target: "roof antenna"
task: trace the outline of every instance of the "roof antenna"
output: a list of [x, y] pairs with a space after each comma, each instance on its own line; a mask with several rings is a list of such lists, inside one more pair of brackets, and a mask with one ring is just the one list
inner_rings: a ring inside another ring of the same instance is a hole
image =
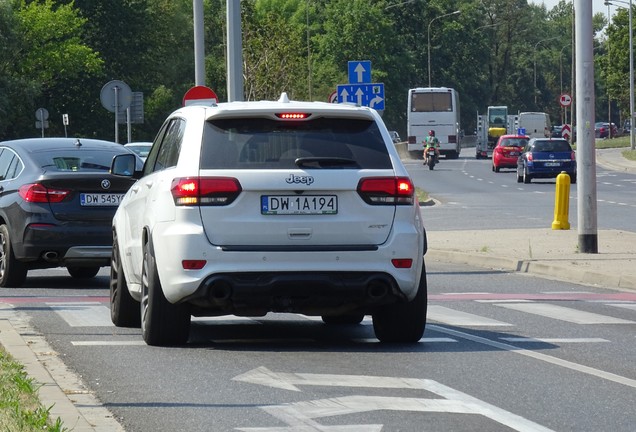
[[81, 147], [82, 145], [82, 144], [79, 139], [76, 139], [75, 143], [73, 144], [77, 147]]
[[283, 103], [290, 103], [290, 101], [286, 92], [282, 92], [280, 97], [278, 101], [278, 102]]

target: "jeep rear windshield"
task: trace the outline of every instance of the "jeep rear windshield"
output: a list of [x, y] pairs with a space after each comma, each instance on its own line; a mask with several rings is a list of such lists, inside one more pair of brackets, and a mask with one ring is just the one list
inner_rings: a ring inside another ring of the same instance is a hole
[[[323, 118], [307, 121], [281, 121], [263, 118], [240, 118], [212, 120], [207, 122], [204, 129], [201, 159], [201, 169], [292, 169], [301, 166], [305, 168], [356, 169], [392, 169], [392, 164], [384, 140], [375, 122], [361, 119], [335, 118]], [[314, 166], [302, 164], [304, 162], [311, 163], [316, 161], [322, 161]]]

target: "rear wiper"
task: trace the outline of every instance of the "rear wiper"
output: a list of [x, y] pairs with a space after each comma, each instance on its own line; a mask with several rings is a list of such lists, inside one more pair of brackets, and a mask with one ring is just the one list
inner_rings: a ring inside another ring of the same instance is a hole
[[301, 157], [294, 160], [296, 165], [296, 166], [306, 168], [336, 168], [348, 166], [351, 167], [359, 167], [358, 163], [353, 159], [337, 157]]

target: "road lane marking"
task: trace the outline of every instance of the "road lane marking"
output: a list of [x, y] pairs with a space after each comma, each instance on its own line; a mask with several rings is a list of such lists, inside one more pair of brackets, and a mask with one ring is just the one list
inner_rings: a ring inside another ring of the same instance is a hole
[[101, 303], [81, 302], [69, 302], [67, 303], [46, 303], [50, 308], [66, 321], [69, 326], [74, 327], [89, 327], [114, 326], [110, 317], [110, 308]]
[[237, 381], [292, 391], [301, 392], [300, 386], [310, 386], [420, 390], [436, 394], [439, 398], [416, 398], [370, 395], [356, 395], [275, 405], [264, 405], [259, 407], [288, 426], [280, 427], [236, 428], [245, 432], [328, 432], [358, 432], [381, 431], [383, 425], [358, 424], [354, 425], [323, 425], [317, 422], [318, 418], [381, 411], [431, 412], [480, 415], [517, 431], [528, 432], [547, 432], [551, 430], [527, 419], [430, 379], [404, 378], [379, 376], [296, 373], [286, 373], [274, 372], [264, 367], [259, 367], [233, 378]]
[[611, 341], [601, 338], [542, 338], [520, 337], [503, 337], [499, 339], [509, 342], [534, 343], [548, 343], [552, 344], [565, 343], [598, 343], [609, 342]]
[[636, 324], [636, 322], [619, 318], [612, 317], [565, 307], [544, 303], [503, 303], [494, 305], [501, 307], [527, 313], [538, 315], [545, 317], [573, 323], [585, 325], [594, 324]]
[[513, 326], [512, 324], [464, 312], [459, 311], [441, 306], [437, 305], [428, 305], [427, 319], [430, 321], [434, 321], [448, 325], [459, 326]]
[[455, 337], [462, 338], [510, 352], [528, 357], [578, 372], [593, 376], [630, 387], [636, 388], [636, 380], [625, 377], [598, 369], [579, 364], [562, 359], [501, 342], [492, 340], [482, 337], [435, 325], [429, 325], [429, 329], [441, 332]]

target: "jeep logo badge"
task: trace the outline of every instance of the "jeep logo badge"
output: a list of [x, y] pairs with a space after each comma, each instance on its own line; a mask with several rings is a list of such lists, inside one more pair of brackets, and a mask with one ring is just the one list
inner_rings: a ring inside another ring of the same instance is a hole
[[291, 174], [285, 181], [289, 184], [303, 184], [310, 185], [314, 182], [314, 178], [311, 176], [300, 176]]

